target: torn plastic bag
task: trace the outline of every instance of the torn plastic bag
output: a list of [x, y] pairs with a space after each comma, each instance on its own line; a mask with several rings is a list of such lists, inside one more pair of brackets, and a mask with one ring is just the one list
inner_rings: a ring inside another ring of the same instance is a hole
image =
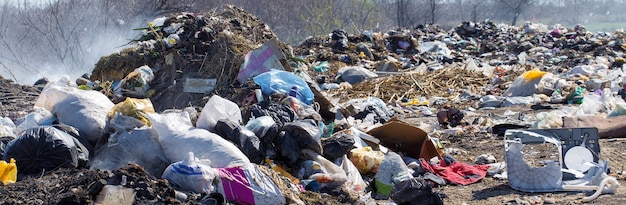
[[251, 117], [256, 118], [263, 116], [269, 116], [273, 118], [274, 122], [281, 126], [286, 123], [291, 122], [297, 119], [297, 115], [295, 111], [290, 107], [288, 105], [280, 104], [268, 101], [264, 101], [259, 103], [252, 106], [251, 111]]
[[403, 181], [396, 183], [390, 193], [390, 197], [396, 204], [401, 205], [410, 205], [414, 204], [425, 205], [443, 205], [443, 199], [445, 196], [444, 194], [437, 192], [433, 192], [430, 183], [422, 179], [416, 178], [411, 178], [411, 179]]
[[[95, 170], [113, 170], [121, 168], [132, 163], [140, 165], [149, 173], [154, 176], [160, 176], [170, 163], [164, 153], [158, 140], [158, 136], [155, 130], [149, 127], [144, 127], [140, 128], [132, 128], [128, 130], [120, 130], [110, 135], [105, 145], [97, 149], [94, 156], [90, 162], [90, 169]], [[130, 117], [117, 114], [112, 121], [118, 118], [132, 118]]]
[[109, 111], [108, 116], [109, 119], [113, 118], [117, 111], [123, 115], [133, 117], [138, 119], [142, 121], [145, 125], [152, 126], [146, 116], [147, 113], [155, 113], [153, 105], [150, 99], [144, 99], [126, 98], [126, 100], [117, 104]]
[[201, 112], [197, 122], [196, 127], [205, 129], [211, 131], [213, 131], [216, 124], [218, 120], [223, 119], [229, 119], [239, 123], [243, 122], [241, 112], [238, 105], [233, 102], [223, 98], [217, 95], [213, 95], [205, 105]]
[[166, 157], [172, 162], [181, 161], [188, 157], [188, 152], [193, 152], [197, 158], [202, 160], [206, 159], [210, 160], [209, 166], [217, 168], [233, 166], [250, 163], [249, 159], [233, 144], [219, 136], [204, 129], [192, 127], [188, 112], [179, 112], [181, 113], [147, 114], [159, 136], [159, 141]]
[[167, 180], [171, 183], [185, 190], [192, 191], [196, 193], [203, 193], [208, 194], [214, 192], [216, 189], [213, 183], [217, 176], [219, 175], [217, 171], [209, 166], [202, 163], [201, 161], [194, 157], [194, 155], [191, 151], [183, 161], [176, 162], [169, 165], [162, 174], [162, 178]]
[[73, 168], [85, 165], [89, 158], [89, 154], [86, 148], [76, 139], [67, 133], [51, 126], [40, 126], [26, 130], [22, 135], [10, 142], [6, 149], [3, 157], [5, 161], [9, 161], [12, 157], [16, 160], [19, 174], [39, 174], [43, 171], [50, 171], [60, 167]]
[[15, 132], [16, 135], [21, 135], [22, 132], [28, 129], [33, 127], [40, 126], [52, 125], [57, 119], [51, 112], [43, 108], [39, 107], [35, 107], [33, 112], [30, 113], [16, 121], [16, 125], [17, 125]]
[[354, 146], [355, 141], [354, 137], [351, 133], [347, 132], [337, 132], [329, 138], [322, 140], [323, 152], [323, 156], [328, 159], [334, 160], [343, 156], [347, 154]]
[[67, 87], [56, 85], [50, 85], [43, 90], [36, 101], [35, 106], [41, 107], [51, 111], [57, 117], [59, 122], [69, 125], [78, 129], [81, 136], [85, 137], [93, 146], [103, 134], [106, 123], [108, 113], [114, 105], [105, 95], [100, 92], [92, 90], [82, 90], [72, 87]]
[[314, 96], [312, 91], [309, 87], [305, 80], [290, 72], [277, 70], [272, 70], [261, 74], [253, 78], [254, 82], [261, 87], [262, 92], [264, 96], [269, 96], [276, 93], [293, 96], [289, 93], [294, 86], [296, 89], [294, 94], [296, 98], [310, 106], [314, 101]]
[[219, 175], [217, 185], [217, 191], [224, 196], [228, 201], [243, 205], [277, 205], [286, 203], [285, 197], [281, 191], [269, 176], [262, 172], [253, 164], [247, 164], [249, 165], [226, 168], [217, 168]]
[[316, 152], [316, 153], [320, 154], [322, 153], [321, 138], [321, 133], [317, 123], [314, 120], [308, 119], [306, 120], [300, 120], [285, 124], [282, 128], [282, 130], [287, 132], [295, 141], [299, 145], [298, 147], [302, 149], [309, 149]]
[[228, 140], [232, 142], [249, 158], [251, 162], [259, 164], [262, 163], [265, 157], [263, 148], [261, 147], [261, 143], [258, 137], [251, 131], [235, 122], [228, 119], [220, 119], [217, 123], [214, 129], [215, 133]]
[[375, 178], [375, 184], [377, 193], [386, 196], [390, 196], [391, 189], [393, 188], [394, 184], [413, 178], [412, 171], [404, 163], [401, 156], [391, 151], [387, 153], [384, 160], [380, 164], [376, 173]]
[[344, 81], [349, 83], [353, 85], [361, 82], [367, 79], [372, 78], [378, 77], [378, 74], [375, 73], [365, 68], [356, 66], [350, 66], [348, 67], [344, 67], [340, 69], [339, 69], [337, 78], [338, 77], [339, 77]]
[[341, 167], [346, 173], [348, 186], [352, 188], [352, 190], [359, 192], [364, 191], [366, 187], [366, 185], [359, 171], [353, 163], [348, 159], [346, 155], [343, 155], [340, 159], [341, 163]]

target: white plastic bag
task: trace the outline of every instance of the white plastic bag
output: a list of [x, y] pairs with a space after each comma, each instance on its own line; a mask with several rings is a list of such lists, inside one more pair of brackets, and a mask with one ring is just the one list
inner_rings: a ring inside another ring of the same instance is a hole
[[23, 118], [22, 118], [20, 124], [19, 122], [14, 133], [18, 134], [18, 135], [24, 131], [33, 127], [45, 125], [52, 125], [53, 122], [57, 120], [57, 118], [49, 111], [43, 108], [37, 107], [35, 107], [34, 111], [30, 113]]
[[147, 127], [135, 128], [138, 124], [142, 125], [140, 120], [117, 113], [115, 117], [112, 119], [110, 124], [115, 127], [116, 132], [111, 134], [106, 144], [98, 149], [90, 161], [90, 169], [94, 170], [98, 169], [103, 170], [113, 170], [121, 168], [130, 163], [141, 165], [149, 173], [155, 176], [160, 176], [163, 172], [170, 162], [165, 155], [158, 140], [158, 135], [154, 129]]
[[74, 87], [70, 87], [53, 84], [45, 88], [41, 93], [34, 106], [45, 108], [50, 111], [57, 117], [59, 122], [72, 126], [78, 129], [81, 136], [85, 137], [90, 143], [95, 144], [104, 133], [104, 126], [105, 128], [108, 113], [114, 105], [105, 95], [97, 91], [89, 90], [80, 90]]
[[536, 117], [537, 121], [532, 124], [531, 128], [542, 129], [556, 128], [560, 128], [563, 127], [563, 121], [562, 117], [565, 115], [563, 112], [556, 110], [558, 111], [548, 112], [542, 112], [537, 114]]
[[359, 171], [356, 167], [347, 157], [345, 154], [341, 160], [341, 166], [342, 168], [346, 173], [348, 180], [347, 182], [349, 187], [350, 187], [355, 191], [356, 191], [360, 192], [365, 190], [366, 186], [366, 185]]
[[249, 160], [235, 145], [219, 136], [204, 129], [196, 128], [192, 127], [188, 112], [179, 112], [181, 113], [147, 114], [159, 136], [159, 141], [166, 157], [172, 162], [181, 161], [188, 157], [188, 152], [193, 152], [198, 159], [205, 160], [210, 160], [209, 166], [217, 168], [228, 167], [244, 164], [250, 164]]
[[167, 179], [170, 183], [174, 184], [186, 190], [189, 190], [198, 193], [212, 193], [215, 189], [213, 182], [218, 175], [217, 171], [209, 166], [198, 162], [200, 161], [195, 158], [193, 153], [189, 151], [188, 156], [185, 160], [173, 163], [167, 167], [162, 176], [163, 179]]
[[217, 95], [213, 95], [205, 105], [201, 112], [195, 127], [202, 128], [208, 130], [212, 132], [218, 120], [226, 118], [236, 122], [242, 123], [242, 117], [241, 112], [239, 108], [235, 103], [221, 97]]
[[607, 117], [614, 117], [624, 115], [626, 115], [626, 103], [622, 103], [624, 102], [620, 103], [616, 103], [615, 105], [615, 108], [608, 113]]
[[0, 137], [16, 137], [15, 132], [16, 127], [11, 119], [7, 117], [4, 117], [0, 118]]

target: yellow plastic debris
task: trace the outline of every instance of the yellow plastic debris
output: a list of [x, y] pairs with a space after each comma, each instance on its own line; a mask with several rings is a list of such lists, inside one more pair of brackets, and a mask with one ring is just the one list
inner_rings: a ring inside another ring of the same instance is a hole
[[140, 120], [147, 125], [151, 127], [151, 123], [148, 119], [146, 115], [149, 113], [155, 113], [153, 105], [149, 99], [144, 99], [126, 98], [126, 100], [115, 105], [108, 114], [108, 118], [113, 118], [116, 112], [118, 112], [123, 115], [133, 117]]
[[385, 157], [384, 153], [380, 151], [375, 151], [370, 147], [364, 147], [362, 148], [356, 148], [351, 150], [350, 153], [351, 156], [350, 159], [357, 168], [362, 174], [372, 173], [376, 173], [378, 171], [378, 167]]
[[532, 81], [542, 77], [548, 72], [542, 71], [538, 70], [540, 69], [535, 68], [535, 69], [530, 70], [523, 73], [522, 76], [526, 81]]
[[15, 183], [17, 179], [17, 171], [16, 162], [14, 158], [11, 158], [9, 163], [5, 163], [7, 162], [3, 160], [0, 160], [0, 179], [4, 185]]

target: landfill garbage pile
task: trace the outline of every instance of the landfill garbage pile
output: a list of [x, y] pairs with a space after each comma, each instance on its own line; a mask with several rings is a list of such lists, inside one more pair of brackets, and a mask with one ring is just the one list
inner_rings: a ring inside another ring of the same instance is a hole
[[[226, 96], [237, 96], [242, 94], [232, 89], [239, 71], [239, 67], [243, 62], [243, 56], [250, 51], [268, 40], [276, 37], [268, 25], [262, 22], [255, 16], [235, 7], [227, 6], [221, 11], [216, 11], [203, 14], [185, 13], [175, 16], [158, 18], [148, 24], [146, 28], [139, 28], [143, 33], [132, 42], [136, 45], [117, 53], [102, 57], [98, 62], [89, 78], [93, 82], [97, 82], [96, 88], [101, 90], [115, 102], [123, 100], [127, 97], [149, 98], [155, 103], [155, 110], [160, 111], [172, 108], [183, 108], [191, 105], [201, 107], [203, 103], [204, 93], [214, 92]], [[149, 74], [138, 75], [132, 73], [141, 66], [147, 66], [151, 69]], [[281, 42], [280, 47], [286, 51], [286, 45]]]
[[[529, 23], [521, 27], [494, 24], [465, 22], [449, 31], [430, 25], [385, 32], [366, 32], [354, 35], [338, 29], [325, 36], [311, 37], [293, 49], [278, 40], [269, 27], [252, 15], [236, 7], [226, 6], [222, 11], [203, 14], [185, 13], [158, 18], [150, 22], [129, 49], [101, 58], [93, 72], [73, 81], [66, 78], [45, 83], [37, 87], [20, 86], [3, 81], [2, 116], [0, 123], [0, 177], [0, 201], [17, 204], [409, 204], [527, 203], [623, 203], [626, 193], [619, 185], [626, 178], [622, 170], [609, 172], [609, 160], [623, 165], [623, 141], [603, 139], [618, 136], [626, 130], [621, 119], [626, 117], [626, 102], [622, 99], [624, 74], [622, 52], [623, 32], [592, 34], [579, 25], [573, 29]], [[583, 192], [581, 196], [555, 192]]]

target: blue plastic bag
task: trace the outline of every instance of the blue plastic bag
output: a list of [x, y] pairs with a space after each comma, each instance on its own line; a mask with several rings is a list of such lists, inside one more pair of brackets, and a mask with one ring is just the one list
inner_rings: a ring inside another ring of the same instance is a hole
[[[301, 78], [294, 74], [290, 72], [278, 70], [272, 70], [261, 74], [253, 78], [254, 82], [261, 87], [262, 93], [267, 96], [276, 93], [280, 93], [286, 95], [288, 95], [290, 91], [296, 92], [296, 98], [310, 106], [314, 101], [314, 96], [311, 90], [306, 82]], [[295, 90], [291, 90], [294, 86], [298, 88]]]

